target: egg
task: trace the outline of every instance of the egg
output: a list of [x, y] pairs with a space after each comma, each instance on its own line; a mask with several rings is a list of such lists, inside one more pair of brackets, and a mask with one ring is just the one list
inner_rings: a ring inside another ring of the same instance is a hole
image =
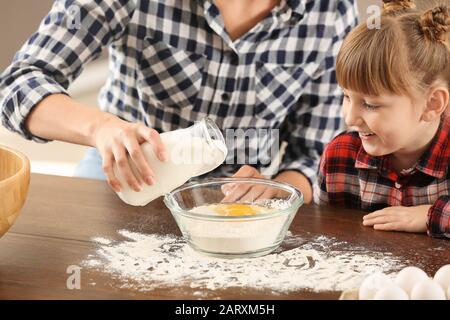
[[450, 288], [450, 264], [442, 266], [435, 274], [434, 277], [434, 281], [440, 284], [444, 291], [447, 291], [448, 288]]
[[220, 204], [216, 206], [213, 210], [219, 215], [226, 216], [242, 216], [255, 215], [259, 213], [265, 213], [270, 211], [270, 209], [261, 206], [235, 203], [231, 204]]
[[395, 278], [394, 282], [401, 288], [409, 295], [410, 295], [413, 287], [418, 283], [424, 280], [428, 280], [429, 278], [425, 272], [419, 268], [410, 266], [403, 269], [399, 272]]
[[450, 300], [450, 285], [447, 290], [447, 299]]
[[392, 280], [386, 275], [382, 273], [374, 273], [366, 278], [362, 283], [359, 290], [359, 300], [372, 300], [374, 297], [377, 291], [386, 286], [392, 284]]
[[388, 284], [376, 292], [374, 296], [374, 300], [409, 300], [409, 296], [408, 295], [403, 289], [398, 286], [394, 284]]
[[277, 210], [274, 208], [270, 208], [265, 206], [253, 204], [233, 203], [221, 203], [219, 204], [212, 204], [200, 206], [195, 207], [190, 210], [190, 212], [198, 214], [217, 216], [233, 216], [237, 217], [244, 216], [250, 216], [259, 214], [263, 214], [275, 212]]
[[410, 294], [411, 300], [446, 300], [446, 295], [442, 287], [438, 283], [431, 279], [427, 279], [421, 281], [414, 286]]

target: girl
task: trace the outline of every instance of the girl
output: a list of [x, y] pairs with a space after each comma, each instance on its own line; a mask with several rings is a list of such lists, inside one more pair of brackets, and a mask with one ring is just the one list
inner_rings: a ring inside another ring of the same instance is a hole
[[430, 236], [450, 238], [450, 143], [448, 137], [450, 122], [444, 115], [449, 103], [450, 73], [450, 56], [449, 33], [450, 25], [449, 6], [441, 5], [423, 13], [416, 11], [413, 1], [385, 1], [380, 28], [370, 30], [366, 24], [361, 24], [351, 32], [344, 41], [337, 59], [337, 79], [344, 92], [343, 110], [346, 123], [351, 130], [336, 137], [326, 148], [321, 160], [318, 182], [315, 188], [315, 200], [320, 204], [348, 207], [371, 212], [363, 217], [363, 225], [379, 230], [390, 230], [412, 232], [427, 232]]

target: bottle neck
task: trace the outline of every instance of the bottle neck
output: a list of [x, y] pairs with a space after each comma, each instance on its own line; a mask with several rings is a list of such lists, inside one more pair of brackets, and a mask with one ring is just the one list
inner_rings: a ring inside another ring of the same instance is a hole
[[225, 141], [223, 135], [221, 131], [214, 121], [209, 118], [210, 117], [206, 117], [201, 120], [200, 124], [203, 131], [203, 135], [205, 139], [209, 145], [214, 145], [217, 149], [218, 145], [221, 145], [226, 146]]

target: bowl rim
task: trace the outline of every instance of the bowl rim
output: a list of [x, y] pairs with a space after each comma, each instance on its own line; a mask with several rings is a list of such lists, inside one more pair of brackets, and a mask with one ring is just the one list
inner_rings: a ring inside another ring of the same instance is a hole
[[0, 180], [0, 187], [8, 184], [13, 180], [20, 176], [25, 174], [30, 171], [30, 162], [27, 156], [21, 152], [10, 147], [3, 145], [0, 144], [0, 150], [3, 150], [11, 153], [18, 157], [21, 161], [22, 163], [22, 167], [14, 174], [7, 178], [3, 180]]
[[[240, 221], [261, 220], [286, 215], [297, 212], [300, 207], [304, 204], [304, 198], [302, 192], [297, 189], [288, 183], [275, 181], [261, 178], [247, 178], [226, 177], [222, 178], [209, 178], [187, 183], [179, 187], [164, 195], [164, 202], [173, 215], [174, 213], [191, 218], [197, 218], [202, 220], [206, 220], [223, 221], [221, 220], [231, 221], [235, 220]], [[204, 186], [222, 183], [224, 182], [237, 183], [254, 183], [270, 185], [279, 188], [286, 190], [297, 195], [297, 197], [289, 208], [277, 210], [276, 212], [255, 215], [233, 216], [215, 216], [197, 213], [194, 213], [183, 210], [178, 207], [173, 205], [174, 194], [196, 186]], [[295, 207], [295, 211], [291, 208]]]

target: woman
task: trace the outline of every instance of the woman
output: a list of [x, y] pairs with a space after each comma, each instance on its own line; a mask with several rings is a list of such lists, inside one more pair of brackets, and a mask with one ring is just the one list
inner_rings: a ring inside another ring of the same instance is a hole
[[[206, 0], [202, 1], [124, 0], [74, 1], [58, 0], [37, 31], [16, 55], [12, 64], [0, 77], [2, 121], [7, 128], [35, 141], [59, 140], [93, 147], [79, 167], [78, 175], [105, 179], [118, 192], [120, 185], [112, 169], [115, 162], [131, 187], [138, 191], [142, 182], [153, 185], [152, 171], [142, 155], [139, 145], [145, 141], [151, 141], [162, 162], [168, 157], [158, 133], [185, 127], [207, 115], [213, 119], [222, 130], [277, 130], [288, 145], [275, 180], [287, 182], [302, 190], [306, 201], [310, 201], [319, 158], [325, 144], [334, 137], [341, 126], [340, 108], [342, 97], [335, 80], [334, 64], [337, 51], [344, 37], [356, 23], [356, 5], [354, 1], [246, 0]], [[67, 95], [66, 89], [87, 63], [97, 58], [106, 46], [110, 51], [110, 76], [99, 98], [100, 110], [84, 106]], [[244, 135], [238, 144], [250, 140], [245, 152], [249, 157], [245, 162], [254, 166], [238, 167], [242, 164], [231, 158], [212, 175], [260, 176], [259, 170], [263, 165], [255, 154], [265, 154], [272, 148], [279, 149], [279, 141], [268, 136]], [[126, 159], [129, 154], [139, 170], [139, 177], [134, 176]], [[69, 23], [73, 6], [79, 13], [79, 24]]]

